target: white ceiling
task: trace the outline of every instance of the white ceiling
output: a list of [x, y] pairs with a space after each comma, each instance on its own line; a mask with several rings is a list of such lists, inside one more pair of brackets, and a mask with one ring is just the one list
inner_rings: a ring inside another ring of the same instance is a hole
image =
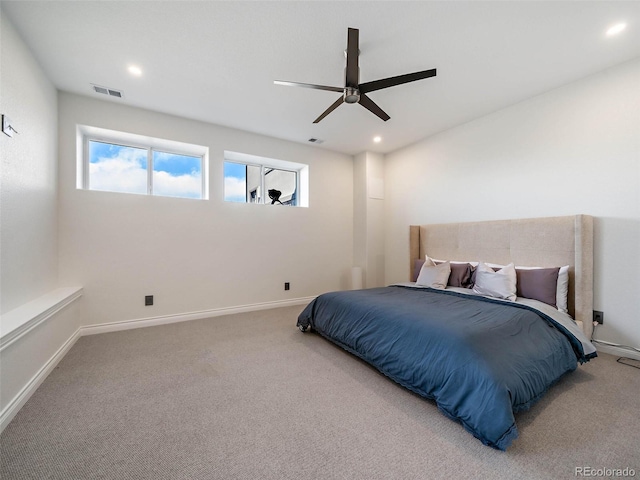
[[[640, 52], [640, 2], [553, 1], [535, 2], [341, 2], [99, 1], [2, 1], [2, 12], [9, 17], [58, 89], [304, 143], [311, 137], [326, 140], [322, 147], [351, 154], [366, 151], [389, 152], [431, 135], [639, 56]], [[368, 94], [392, 118], [386, 123], [358, 105], [342, 105], [317, 125], [311, 122], [339, 97], [339, 93], [274, 85], [274, 79], [337, 86], [344, 85], [344, 53], [348, 26], [360, 29], [360, 82], [365, 82], [437, 67], [437, 77]], [[126, 98], [119, 100], [93, 93], [90, 83], [123, 90]], [[619, 20], [629, 24], [625, 32], [608, 39], [604, 31]], [[130, 63], [142, 67], [144, 74], [136, 79], [126, 71]], [[372, 136], [380, 135], [384, 141], [374, 145]]]

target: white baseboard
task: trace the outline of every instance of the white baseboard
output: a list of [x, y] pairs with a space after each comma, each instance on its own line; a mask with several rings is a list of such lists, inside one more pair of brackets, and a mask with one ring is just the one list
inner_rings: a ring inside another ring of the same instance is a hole
[[80, 329], [77, 329], [71, 336], [40, 369], [3, 410], [0, 414], [0, 434], [31, 396], [56, 366], [63, 358], [80, 337]]
[[268, 302], [238, 306], [221, 308], [187, 313], [166, 315], [162, 316], [128, 320], [92, 325], [81, 327], [81, 336], [90, 335], [153, 326], [195, 320], [226, 315], [269, 309], [291, 306], [307, 304], [317, 297], [313, 296], [293, 299]]
[[607, 345], [596, 341], [595, 343], [597, 351], [613, 355], [615, 356], [631, 358], [636, 360], [640, 360], [640, 352], [638, 352], [617, 346], [611, 345]]

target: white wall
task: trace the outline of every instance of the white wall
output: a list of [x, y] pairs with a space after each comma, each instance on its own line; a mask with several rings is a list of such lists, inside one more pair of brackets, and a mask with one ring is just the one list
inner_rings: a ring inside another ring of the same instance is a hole
[[362, 269], [362, 287], [366, 289], [367, 259], [367, 244], [368, 240], [367, 221], [367, 152], [362, 152], [354, 157], [354, 182], [353, 186], [354, 206], [354, 238], [353, 249], [354, 261], [353, 265]]
[[[85, 325], [160, 316], [305, 297], [328, 291], [348, 288], [353, 257], [353, 157], [316, 148], [68, 93], [59, 93], [60, 208], [60, 274], [62, 284], [83, 286], [86, 311]], [[209, 146], [210, 201], [203, 201], [90, 191], [76, 189], [76, 124], [80, 124]], [[310, 177], [310, 208], [301, 208], [223, 202], [223, 154], [226, 150], [308, 164]], [[155, 306], [144, 307], [144, 295], [155, 295]], [[284, 292], [283, 282], [291, 282], [291, 291]]]
[[[58, 253], [57, 176], [58, 172], [57, 151], [57, 93], [3, 11], [0, 15], [0, 111], [11, 118], [18, 133], [12, 138], [0, 133], [1, 184], [0, 195], [1, 214], [0, 219], [0, 298], [2, 318], [6, 321], [8, 312], [21, 321], [31, 321], [33, 317], [14, 314], [23, 310], [25, 304], [41, 303], [42, 298], [58, 288]], [[12, 340], [7, 340], [7, 325], [0, 325], [0, 332], [3, 337], [0, 349], [0, 432], [5, 427], [77, 338], [80, 314], [82, 303], [78, 302], [47, 314], [45, 319]]]
[[363, 288], [381, 287], [385, 285], [384, 236], [384, 156], [378, 153], [370, 152], [362, 152], [354, 157], [354, 265], [362, 268]]
[[57, 252], [57, 96], [56, 91], [6, 16], [3, 11], [0, 15], [0, 63], [0, 111], [12, 120], [15, 128], [19, 133], [11, 138], [0, 132], [1, 183], [0, 188], [0, 272], [0, 313], [6, 313], [36, 298], [57, 287], [58, 275]]
[[640, 60], [635, 60], [554, 90], [492, 114], [431, 137], [386, 156], [385, 162], [386, 283], [407, 280], [408, 225], [582, 214], [595, 216], [595, 261], [594, 309], [604, 311], [604, 325], [596, 330], [596, 338], [640, 348], [640, 178]]
[[385, 286], [385, 259], [384, 242], [385, 238], [384, 199], [384, 155], [372, 152], [367, 152], [367, 235], [368, 239], [367, 252], [367, 275], [366, 280], [369, 287], [380, 287]]

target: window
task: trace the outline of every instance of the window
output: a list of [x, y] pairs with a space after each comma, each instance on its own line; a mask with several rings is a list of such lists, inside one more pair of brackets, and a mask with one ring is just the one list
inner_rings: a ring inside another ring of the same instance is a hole
[[296, 206], [308, 206], [308, 166], [293, 162], [271, 159], [233, 152], [225, 152], [224, 173], [224, 200], [230, 202]]
[[94, 190], [198, 199], [204, 199], [208, 197], [206, 168], [207, 148], [200, 146], [89, 127], [78, 127], [78, 138], [81, 145], [78, 163], [78, 188]]

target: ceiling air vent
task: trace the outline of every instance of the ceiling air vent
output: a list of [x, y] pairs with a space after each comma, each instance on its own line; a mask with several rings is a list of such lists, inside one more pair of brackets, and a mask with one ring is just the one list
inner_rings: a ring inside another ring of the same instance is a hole
[[312, 143], [321, 144], [325, 141], [320, 139], [314, 138], [310, 138], [308, 141]]
[[124, 97], [123, 96], [123, 92], [121, 91], [105, 87], [93, 84], [92, 83], [92, 87], [95, 92], [98, 93], [115, 97], [120, 98]]

